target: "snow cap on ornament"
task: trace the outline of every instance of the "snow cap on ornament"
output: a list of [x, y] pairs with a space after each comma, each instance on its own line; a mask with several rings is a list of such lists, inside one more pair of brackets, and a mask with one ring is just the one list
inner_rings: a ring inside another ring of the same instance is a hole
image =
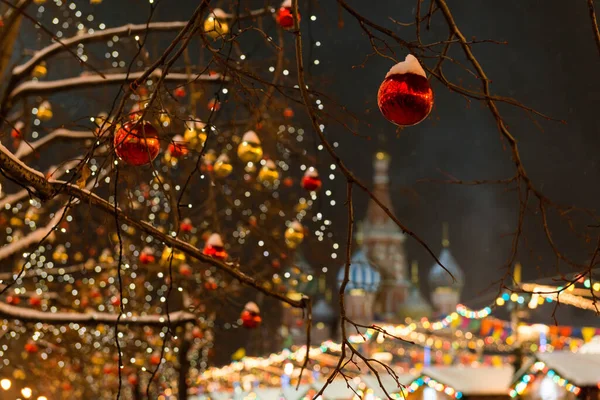
[[208, 245], [214, 247], [223, 247], [224, 245], [221, 237], [220, 234], [216, 233], [212, 233], [214, 234], [211, 234], [206, 243]]
[[217, 233], [212, 233], [206, 242], [203, 252], [204, 255], [224, 260], [227, 256], [221, 236]]
[[220, 8], [215, 8], [211, 13], [215, 18], [220, 19], [226, 19], [228, 16], [229, 15]]
[[285, 0], [281, 3], [281, 7], [291, 8], [292, 6], [292, 0]]
[[304, 174], [302, 181], [302, 185], [304, 189], [311, 191], [316, 191], [321, 188], [322, 182], [320, 178], [317, 170], [313, 167], [309, 167]]
[[243, 135], [242, 140], [244, 142], [256, 144], [261, 144], [261, 142], [257, 135], [255, 131], [251, 130], [249, 130]]
[[260, 312], [260, 310], [258, 306], [255, 302], [247, 302], [244, 308], [245, 311], [251, 312], [249, 313], [259, 314]]
[[432, 110], [434, 99], [432, 90], [424, 70], [417, 59], [414, 55], [408, 54], [404, 61], [397, 64], [390, 69], [380, 87], [378, 93], [378, 105], [384, 117], [394, 124], [401, 126], [409, 126], [417, 124], [426, 118]]

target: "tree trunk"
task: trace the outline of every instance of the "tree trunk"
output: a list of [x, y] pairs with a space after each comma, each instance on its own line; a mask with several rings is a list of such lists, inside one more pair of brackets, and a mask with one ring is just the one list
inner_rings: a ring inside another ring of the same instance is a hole
[[190, 349], [191, 345], [190, 329], [189, 324], [183, 325], [184, 331], [182, 336], [182, 340], [178, 356], [179, 366], [178, 389], [178, 400], [188, 400], [188, 385], [187, 380], [189, 368], [188, 353]]

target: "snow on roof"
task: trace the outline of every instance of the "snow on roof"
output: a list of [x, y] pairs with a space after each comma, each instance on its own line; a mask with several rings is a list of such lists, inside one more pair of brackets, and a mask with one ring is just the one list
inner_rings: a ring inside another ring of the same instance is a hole
[[387, 78], [392, 75], [399, 75], [409, 73], [420, 75], [426, 77], [425, 71], [420, 64], [417, 58], [411, 54], [408, 54], [405, 59], [405, 61], [400, 62], [393, 66], [390, 70], [386, 75], [386, 79]]
[[[343, 378], [339, 378], [333, 380], [325, 389], [322, 395], [323, 399], [334, 400], [347, 400], [353, 398], [355, 395], [354, 391], [348, 387], [348, 383], [355, 390], [357, 389], [357, 385], [351, 380], [347, 381]], [[313, 389], [319, 392], [326, 383], [326, 379], [313, 383]]]
[[600, 358], [598, 354], [588, 353], [574, 353], [570, 351], [555, 351], [551, 353], [537, 353], [536, 358], [540, 361], [544, 362], [548, 368], [555, 370], [560, 376], [570, 381], [577, 386], [596, 386], [600, 381]]
[[579, 353], [584, 354], [591, 353], [596, 354], [600, 354], [600, 336], [594, 336], [590, 341], [582, 346], [581, 347], [578, 351]]
[[434, 367], [424, 367], [422, 374], [451, 387], [465, 395], [508, 395], [510, 386], [512, 382], [514, 370], [512, 366], [494, 367], [481, 366], [475, 367], [453, 366], [438, 366]]

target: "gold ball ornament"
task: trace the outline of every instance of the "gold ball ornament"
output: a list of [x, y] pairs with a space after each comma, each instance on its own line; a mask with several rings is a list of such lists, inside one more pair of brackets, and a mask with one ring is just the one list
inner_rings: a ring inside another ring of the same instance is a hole
[[202, 122], [191, 117], [191, 120], [185, 122], [186, 129], [184, 133], [184, 139], [190, 148], [194, 149], [197, 151], [202, 151], [207, 138], [206, 129], [206, 125]]
[[289, 249], [294, 249], [301, 244], [304, 238], [304, 229], [302, 225], [297, 221], [293, 221], [286, 230], [284, 235], [286, 243]]
[[231, 174], [233, 170], [233, 167], [230, 161], [228, 156], [225, 154], [221, 154], [217, 159], [214, 165], [214, 169], [213, 170], [216, 177], [221, 179], [225, 178]]
[[[168, 266], [170, 262], [172, 265], [177, 267], [186, 261], [186, 257], [184, 253], [178, 250], [174, 249], [170, 247], [165, 247], [161, 256], [161, 264], [164, 266]], [[172, 257], [172, 262], [171, 260]]]
[[216, 7], [210, 14], [207, 18], [204, 23], [204, 32], [210, 37], [215, 40], [222, 37], [228, 33], [230, 29], [228, 23], [226, 19], [228, 15], [221, 9]]
[[33, 70], [32, 72], [32, 76], [39, 79], [40, 78], [44, 78], [47, 74], [47, 67], [45, 62], [41, 62], [41, 63], [36, 65]]
[[266, 183], [272, 186], [279, 178], [279, 173], [277, 170], [275, 163], [271, 160], [267, 160], [259, 172], [258, 177], [259, 182]]
[[255, 163], [259, 162], [263, 155], [263, 151], [260, 140], [257, 135], [254, 131], [248, 131], [243, 135], [242, 140], [238, 147], [237, 152], [238, 156], [242, 162], [247, 163], [251, 162]]
[[159, 115], [159, 119], [160, 123], [163, 127], [167, 127], [168, 126], [171, 124], [171, 118], [167, 112], [168, 111], [162, 110]]
[[39, 105], [38, 110], [36, 115], [38, 119], [43, 120], [41, 121], [46, 121], [50, 120], [53, 116], [52, 108], [51, 105], [48, 101], [44, 101]]

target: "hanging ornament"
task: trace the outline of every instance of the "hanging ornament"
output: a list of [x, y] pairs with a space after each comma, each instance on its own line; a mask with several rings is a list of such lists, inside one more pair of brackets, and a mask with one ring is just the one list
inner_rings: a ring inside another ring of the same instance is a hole
[[115, 152], [118, 157], [126, 163], [131, 165], [138, 166], [150, 164], [157, 156], [160, 149], [160, 145], [158, 133], [154, 127], [148, 122], [127, 122], [122, 128], [118, 130], [114, 137], [114, 142]]
[[384, 117], [394, 124], [401, 126], [409, 126], [417, 124], [426, 118], [432, 110], [434, 99], [433, 92], [425, 73], [417, 58], [410, 54], [403, 61], [393, 66], [386, 76], [379, 89], [378, 96], [378, 105]]
[[186, 91], [184, 87], [177, 87], [173, 92], [174, 97], [179, 98], [184, 98], [186, 95]]
[[184, 139], [188, 146], [193, 149], [199, 152], [202, 151], [207, 138], [206, 129], [206, 124], [190, 116], [190, 120], [185, 122], [186, 130], [184, 134]]
[[37, 64], [34, 68], [32, 72], [32, 76], [39, 79], [45, 77], [47, 74], [47, 68], [46, 63], [42, 61], [41, 63]]
[[133, 121], [136, 121], [141, 118], [144, 112], [145, 106], [145, 104], [141, 102], [136, 102], [132, 107], [129, 114], [129, 119]]
[[167, 111], [163, 110], [159, 113], [159, 118], [160, 124], [164, 127], [168, 127], [171, 123], [171, 118]]
[[114, 258], [110, 249], [103, 249], [103, 250], [99, 258], [99, 260], [101, 263], [105, 263], [107, 264], [112, 263], [114, 262]]
[[229, 26], [227, 22], [227, 14], [223, 10], [219, 8], [215, 8], [205, 21], [204, 24], [204, 31], [207, 35], [213, 39], [218, 39], [225, 35], [229, 32]]
[[155, 366], [159, 365], [161, 361], [161, 357], [159, 353], [153, 353], [150, 358], [150, 363]]
[[34, 341], [29, 341], [25, 344], [24, 348], [26, 352], [31, 354], [36, 353], [37, 353], [39, 349], [37, 345]]
[[293, 109], [292, 109], [288, 107], [284, 109], [283, 114], [284, 117], [289, 119], [294, 117], [294, 113]]
[[188, 277], [192, 276], [193, 272], [191, 267], [187, 264], [182, 264], [179, 268], [179, 273], [183, 276]]
[[242, 321], [243, 326], [250, 329], [258, 327], [262, 321], [260, 315], [260, 311], [258, 306], [253, 302], [248, 302], [245, 306], [242, 312], [240, 317]]
[[291, 249], [295, 249], [304, 239], [304, 229], [302, 225], [295, 219], [289, 226], [286, 230], [284, 235], [287, 246]]
[[214, 278], [210, 277], [209, 277], [205, 280], [204, 285], [205, 289], [211, 291], [215, 290], [218, 288], [218, 284]]
[[54, 262], [61, 263], [65, 264], [68, 260], [68, 255], [65, 246], [61, 244], [56, 247], [52, 254], [52, 258]]
[[214, 112], [219, 111], [221, 106], [221, 105], [220, 101], [215, 98], [212, 98], [208, 103], [208, 107], [209, 111]]
[[[285, 0], [281, 5], [279, 9], [276, 14], [276, 21], [282, 28], [286, 29], [290, 29], [294, 27], [294, 19], [292, 7], [292, 0]], [[301, 18], [299, 11], [298, 14], [298, 22], [300, 22]]]
[[29, 304], [33, 307], [37, 307], [41, 306], [42, 302], [42, 300], [39, 296], [35, 295], [34, 295], [29, 298]]
[[225, 178], [231, 174], [233, 167], [230, 162], [229, 157], [225, 154], [221, 154], [217, 159], [214, 165], [213, 169], [214, 173], [217, 178]]
[[172, 140], [169, 144], [167, 151], [169, 158], [173, 158], [177, 159], [186, 156], [189, 152], [186, 141], [184, 139], [181, 135], [175, 135]]
[[185, 218], [181, 221], [180, 226], [180, 231], [186, 233], [188, 233], [192, 231], [193, 227], [191, 220], [189, 218]]
[[120, 296], [112, 296], [110, 300], [112, 306], [116, 307], [120, 307], [121, 303], [121, 301]]
[[227, 258], [227, 254], [224, 248], [224, 245], [221, 236], [217, 233], [212, 233], [206, 242], [203, 252], [204, 255], [216, 258], [223, 260]]
[[249, 131], [244, 134], [242, 138], [242, 142], [239, 144], [237, 152], [238, 156], [242, 162], [247, 163], [251, 162], [256, 164], [262, 158], [263, 152], [262, 148], [261, 143], [257, 135], [254, 131]]
[[150, 264], [155, 262], [155, 260], [154, 251], [149, 247], [144, 247], [139, 256], [139, 259], [140, 263], [145, 265]]
[[170, 247], [165, 247], [161, 256], [161, 264], [164, 266], [168, 266], [171, 262], [171, 265], [176, 266], [180, 265], [186, 261], [186, 254], [178, 250], [174, 250]]
[[268, 183], [266, 184], [273, 185], [279, 178], [279, 173], [277, 170], [275, 163], [271, 160], [267, 160], [264, 165], [259, 171], [258, 178], [259, 182]]
[[130, 374], [127, 379], [129, 384], [133, 386], [136, 386], [138, 383], [138, 377], [134, 374]]
[[51, 119], [53, 116], [53, 114], [51, 105], [48, 101], [44, 101], [39, 105], [38, 109], [37, 114], [36, 113], [37, 118], [43, 121], [47, 121]]
[[313, 167], [309, 167], [305, 173], [302, 179], [302, 187], [309, 191], [317, 191], [321, 188], [322, 182], [318, 174], [317, 170]]
[[6, 298], [6, 303], [12, 305], [16, 305], [20, 304], [21, 301], [19, 297], [11, 295], [8, 295]]

